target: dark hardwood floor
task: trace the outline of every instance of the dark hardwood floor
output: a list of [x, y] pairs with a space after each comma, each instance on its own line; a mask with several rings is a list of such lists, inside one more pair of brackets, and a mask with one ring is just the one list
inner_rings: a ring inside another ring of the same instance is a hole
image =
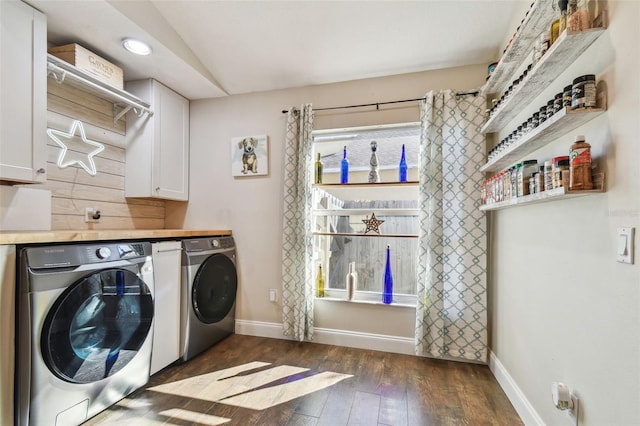
[[238, 335], [232, 335], [187, 363], [170, 366], [153, 376], [147, 385], [84, 424], [89, 425], [300, 425], [477, 425], [505, 425], [514, 426], [523, 424], [487, 366], [429, 359], [412, 356], [326, 345]]

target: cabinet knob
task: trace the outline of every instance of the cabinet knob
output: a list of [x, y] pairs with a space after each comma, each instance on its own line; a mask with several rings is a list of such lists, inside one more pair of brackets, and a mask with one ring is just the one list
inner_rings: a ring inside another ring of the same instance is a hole
[[47, 171], [43, 168], [39, 168], [36, 172], [36, 173], [41, 174], [47, 173], [45, 172]]
[[160, 187], [156, 187], [155, 190], [157, 193], [160, 189]]

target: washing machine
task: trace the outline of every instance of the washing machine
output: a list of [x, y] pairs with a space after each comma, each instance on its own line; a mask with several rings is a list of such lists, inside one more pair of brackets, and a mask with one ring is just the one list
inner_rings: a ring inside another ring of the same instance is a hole
[[16, 425], [77, 425], [97, 414], [148, 382], [151, 358], [154, 308], [153, 295], [154, 288], [151, 244], [147, 242], [112, 242], [46, 246], [28, 246], [20, 249], [20, 274], [16, 301], [17, 317], [15, 420]]
[[193, 238], [183, 240], [181, 330], [181, 344], [182, 360], [187, 361], [231, 334], [235, 332], [235, 306], [237, 290], [236, 254], [234, 240], [230, 235], [221, 237]]

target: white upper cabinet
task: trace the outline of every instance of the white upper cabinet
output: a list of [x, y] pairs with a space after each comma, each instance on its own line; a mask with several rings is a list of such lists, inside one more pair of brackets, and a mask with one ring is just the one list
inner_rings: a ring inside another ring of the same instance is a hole
[[0, 132], [0, 180], [29, 183], [42, 182], [46, 180], [46, 136], [47, 58], [46, 16], [19, 0], [1, 0], [0, 5], [1, 35], [0, 88], [1, 97]]
[[125, 90], [150, 103], [153, 114], [139, 117], [133, 110], [127, 115], [125, 197], [148, 197], [184, 201], [188, 200], [189, 186], [189, 101], [177, 93], [155, 80], [149, 79], [125, 83]]

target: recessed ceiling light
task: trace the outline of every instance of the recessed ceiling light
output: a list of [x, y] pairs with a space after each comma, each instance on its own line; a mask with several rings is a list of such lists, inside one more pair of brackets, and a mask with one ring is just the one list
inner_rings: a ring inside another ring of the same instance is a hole
[[125, 38], [122, 42], [123, 47], [130, 52], [139, 55], [148, 55], [152, 53], [151, 47], [147, 44], [141, 41], [135, 39], [129, 38]]

